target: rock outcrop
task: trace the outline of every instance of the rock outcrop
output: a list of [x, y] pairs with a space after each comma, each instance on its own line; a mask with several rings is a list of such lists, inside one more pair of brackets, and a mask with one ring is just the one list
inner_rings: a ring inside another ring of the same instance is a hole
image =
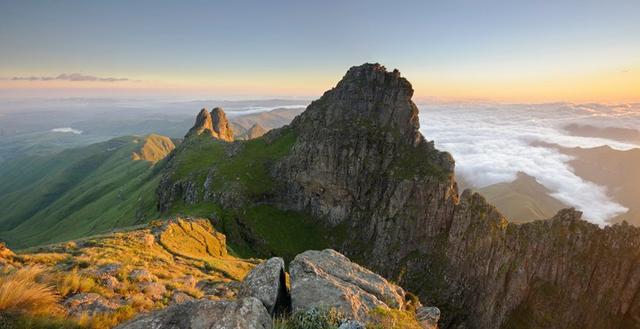
[[392, 309], [403, 309], [405, 302], [405, 293], [402, 288], [389, 282], [380, 276], [352, 262], [343, 255], [333, 250], [325, 250], [323, 251], [307, 251], [297, 256], [290, 264], [291, 286], [291, 298], [293, 311], [306, 311], [314, 308], [335, 307], [349, 318], [361, 321], [367, 321], [371, 311], [377, 308]]
[[243, 281], [238, 294], [238, 298], [247, 297], [254, 297], [258, 298], [272, 315], [282, 314], [289, 311], [290, 297], [286, 284], [285, 264], [283, 258], [275, 257], [264, 262], [257, 266], [247, 275]]
[[188, 301], [168, 307], [160, 311], [144, 315], [117, 327], [121, 329], [146, 329], [151, 328], [160, 329], [272, 329], [272, 319], [260, 300], [250, 297], [234, 301], [222, 301], [200, 300]]
[[223, 109], [219, 107], [216, 107], [210, 112], [203, 108], [197, 116], [195, 124], [189, 131], [185, 137], [196, 135], [207, 134], [215, 138], [225, 141], [233, 141], [233, 131]]

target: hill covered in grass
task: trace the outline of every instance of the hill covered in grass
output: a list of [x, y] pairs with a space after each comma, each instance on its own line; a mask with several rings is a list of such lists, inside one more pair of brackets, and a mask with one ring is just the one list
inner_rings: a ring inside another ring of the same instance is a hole
[[4, 210], [0, 216], [0, 239], [13, 248], [21, 248], [41, 244], [68, 240], [106, 231], [118, 227], [124, 227], [142, 223], [156, 215], [154, 193], [159, 181], [161, 163], [153, 165], [174, 148], [173, 142], [165, 137], [153, 135], [147, 137], [122, 137], [80, 148], [66, 150], [58, 154], [47, 156], [37, 156], [15, 159], [3, 164], [0, 170], [0, 208]]
[[215, 300], [235, 297], [239, 283], [258, 261], [240, 259], [228, 253], [224, 235], [215, 231], [206, 219], [174, 219], [165, 222], [156, 221], [133, 230], [88, 237], [73, 241], [30, 249], [15, 254], [3, 248], [0, 258], [0, 326], [11, 328], [73, 328], [77, 327], [98, 328], [109, 328], [137, 314], [198, 298]]

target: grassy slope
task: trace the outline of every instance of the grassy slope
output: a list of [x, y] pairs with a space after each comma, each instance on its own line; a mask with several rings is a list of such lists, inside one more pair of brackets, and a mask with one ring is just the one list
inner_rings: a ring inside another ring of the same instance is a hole
[[159, 180], [158, 170], [145, 161], [131, 161], [132, 152], [140, 147], [140, 137], [121, 137], [110, 141], [76, 149], [68, 150], [54, 156], [29, 158], [13, 161], [0, 170], [0, 208], [4, 210], [0, 218], [0, 238], [14, 248], [21, 248], [38, 244], [62, 241], [108, 230], [112, 228], [134, 225], [140, 218], [150, 218], [156, 215], [154, 191]]
[[225, 155], [225, 148], [231, 145], [203, 136], [193, 138], [184, 142], [177, 150], [173, 159], [172, 170], [174, 180], [195, 180], [199, 186], [203, 186], [207, 173], [213, 169], [214, 173], [211, 184], [213, 190], [238, 193], [246, 197], [248, 204], [226, 209], [217, 203], [203, 202], [196, 204], [175, 203], [168, 213], [174, 215], [212, 217], [217, 218], [217, 228], [227, 235], [232, 253], [245, 257], [259, 256], [266, 257], [277, 255], [290, 260], [298, 253], [308, 249], [322, 249], [328, 246], [325, 231], [309, 216], [298, 212], [281, 210], [274, 206], [263, 204], [276, 184], [268, 173], [269, 164], [288, 154], [296, 139], [294, 132], [286, 129], [276, 138], [270, 141], [263, 137], [243, 142], [240, 149], [232, 155]]

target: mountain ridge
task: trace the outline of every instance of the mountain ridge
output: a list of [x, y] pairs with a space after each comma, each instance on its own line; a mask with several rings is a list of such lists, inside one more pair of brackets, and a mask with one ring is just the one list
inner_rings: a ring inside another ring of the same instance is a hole
[[[418, 293], [422, 299], [443, 309], [443, 328], [517, 328], [519, 324], [528, 323], [530, 328], [631, 328], [640, 324], [640, 300], [634, 297], [640, 289], [639, 251], [640, 233], [638, 229], [618, 225], [602, 229], [581, 219], [581, 214], [574, 210], [563, 210], [550, 220], [517, 225], [510, 222], [481, 196], [467, 191], [459, 195], [453, 173], [454, 163], [450, 155], [439, 151], [418, 132], [419, 124], [411, 84], [396, 71], [389, 72], [378, 63], [351, 68], [338, 84], [313, 103], [288, 126], [270, 132], [252, 143], [276, 143], [288, 135], [292, 140], [280, 155], [251, 163], [246, 172], [230, 177], [220, 176], [220, 165], [203, 166], [199, 181], [184, 177], [180, 180], [168, 179], [159, 187], [159, 210], [166, 212], [177, 203], [211, 205], [211, 216], [229, 231], [229, 239], [256, 248], [264, 247], [242, 208], [257, 202], [286, 211], [310, 215], [312, 222], [328, 231], [331, 238], [326, 242], [349, 257]], [[268, 174], [263, 188], [248, 194], [242, 175], [256, 176], [256, 165]], [[220, 153], [232, 161], [247, 146], [227, 144]], [[550, 314], [527, 311], [540, 303], [556, 305]], [[211, 187], [216, 183], [228, 187], [222, 190]]]

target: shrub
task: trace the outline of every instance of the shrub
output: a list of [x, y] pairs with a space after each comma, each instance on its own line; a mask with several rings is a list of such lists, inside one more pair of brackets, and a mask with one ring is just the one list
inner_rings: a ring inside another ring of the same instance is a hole
[[51, 286], [37, 281], [43, 271], [41, 267], [26, 267], [0, 277], [0, 311], [8, 313], [19, 313], [32, 315], [53, 314], [61, 312], [58, 304], [59, 296]]
[[340, 312], [334, 308], [322, 309], [315, 308], [307, 311], [294, 313], [289, 319], [278, 319], [274, 321], [274, 329], [337, 329], [341, 323], [341, 322], [345, 320], [345, 316]]
[[99, 313], [91, 316], [84, 314], [78, 319], [78, 323], [84, 328], [99, 329], [107, 329], [112, 328], [125, 321], [133, 317], [137, 313], [130, 305], [126, 305], [118, 308], [114, 312], [110, 313]]
[[365, 327], [368, 329], [420, 329], [422, 328], [416, 319], [414, 313], [407, 311], [377, 307], [369, 312], [370, 320]]
[[0, 328], [5, 329], [83, 329], [74, 322], [61, 317], [43, 316], [37, 316], [21, 314], [1, 313], [0, 311]]

